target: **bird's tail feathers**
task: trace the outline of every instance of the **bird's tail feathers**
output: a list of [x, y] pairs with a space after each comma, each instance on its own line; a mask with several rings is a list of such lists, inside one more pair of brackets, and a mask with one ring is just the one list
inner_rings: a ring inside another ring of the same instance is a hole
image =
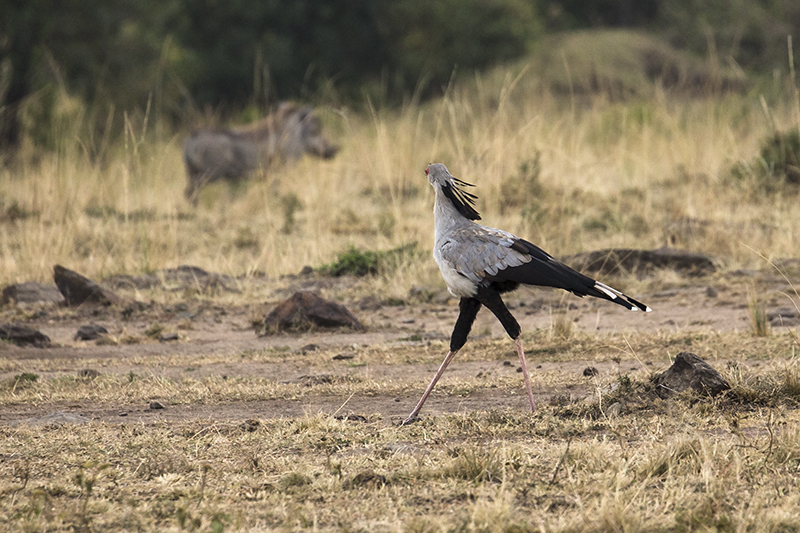
[[590, 294], [613, 302], [623, 306], [632, 311], [640, 311], [649, 312], [653, 311], [650, 307], [605, 284], [596, 281], [593, 288], [600, 294]]

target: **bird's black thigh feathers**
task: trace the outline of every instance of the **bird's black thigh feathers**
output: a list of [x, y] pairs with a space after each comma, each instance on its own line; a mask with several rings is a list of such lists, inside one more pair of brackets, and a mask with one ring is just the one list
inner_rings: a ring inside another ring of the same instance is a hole
[[492, 312], [496, 316], [512, 339], [518, 338], [521, 333], [521, 329], [518, 323], [504, 303], [500, 295], [500, 291], [491, 286], [487, 287], [479, 287], [476, 298]]
[[465, 344], [471, 328], [482, 305], [486, 306], [498, 319], [512, 339], [518, 338], [521, 333], [521, 328], [502, 300], [500, 293], [512, 290], [519, 284], [510, 284], [495, 287], [496, 283], [486, 287], [479, 287], [476, 296], [470, 298], [462, 297], [459, 304], [460, 312], [451, 337], [450, 350], [455, 353]]
[[482, 304], [478, 299], [472, 298], [462, 297], [459, 304], [460, 312], [451, 336], [450, 347], [450, 352], [456, 352], [465, 344], [469, 333], [479, 310]]

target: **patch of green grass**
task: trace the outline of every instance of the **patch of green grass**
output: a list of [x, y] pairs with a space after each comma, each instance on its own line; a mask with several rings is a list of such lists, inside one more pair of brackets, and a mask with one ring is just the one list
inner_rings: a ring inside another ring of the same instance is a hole
[[14, 381], [18, 383], [23, 382], [34, 382], [38, 380], [39, 376], [38, 374], [25, 372], [14, 377]]
[[377, 274], [381, 272], [389, 272], [395, 269], [404, 262], [417, 259], [420, 254], [416, 243], [411, 243], [386, 251], [378, 251], [362, 250], [352, 246], [345, 251], [338, 254], [336, 260], [331, 263], [319, 267], [318, 272], [335, 277], [347, 275], [359, 277]]

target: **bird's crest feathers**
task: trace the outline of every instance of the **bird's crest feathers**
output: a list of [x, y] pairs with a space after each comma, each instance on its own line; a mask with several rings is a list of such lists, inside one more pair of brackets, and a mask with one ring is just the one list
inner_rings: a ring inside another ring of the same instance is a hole
[[452, 177], [452, 183], [446, 183], [442, 188], [446, 197], [451, 201], [458, 212], [469, 220], [480, 220], [481, 218], [478, 212], [474, 209], [475, 201], [477, 196], [460, 188], [464, 186], [474, 187], [475, 186], [457, 178]]

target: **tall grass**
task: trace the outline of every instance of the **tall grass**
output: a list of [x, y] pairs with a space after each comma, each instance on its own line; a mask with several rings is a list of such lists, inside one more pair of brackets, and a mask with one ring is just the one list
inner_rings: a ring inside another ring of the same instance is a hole
[[[449, 88], [442, 98], [424, 105], [410, 104], [399, 110], [377, 109], [364, 113], [322, 111], [331, 136], [344, 147], [332, 162], [305, 158], [299, 164], [277, 168], [237, 188], [215, 183], [202, 194], [196, 210], [183, 199], [185, 180], [180, 151], [183, 132], [156, 141], [141, 126], [129, 125], [124, 140], [106, 150], [102, 157], [91, 157], [79, 138], [66, 132], [57, 150], [0, 170], [0, 284], [50, 278], [53, 264], [60, 263], [92, 277], [141, 272], [188, 263], [234, 276], [261, 271], [272, 277], [327, 263], [350, 246], [376, 250], [393, 248], [416, 240], [425, 249], [432, 243], [432, 195], [422, 170], [432, 161], [446, 163], [453, 174], [476, 185], [483, 222], [521, 234], [558, 256], [603, 247], [653, 248], [668, 244], [716, 255], [732, 266], [761, 265], [751, 248], [770, 258], [796, 256], [800, 209], [796, 194], [761, 194], [729, 179], [731, 165], [757, 157], [760, 141], [775, 129], [793, 128], [793, 95], [781, 93], [767, 105], [756, 95], [721, 94], [696, 98], [656, 90], [652, 96], [619, 103], [601, 95], [564, 98], [542, 89], [531, 70], [515, 76], [509, 69]], [[404, 295], [411, 284], [439, 283], [433, 263], [425, 258], [378, 282], [385, 291]]]

